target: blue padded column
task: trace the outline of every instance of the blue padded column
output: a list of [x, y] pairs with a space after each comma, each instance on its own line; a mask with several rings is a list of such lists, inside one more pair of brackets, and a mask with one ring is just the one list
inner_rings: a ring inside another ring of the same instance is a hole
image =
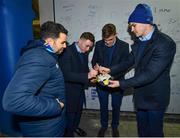
[[32, 22], [34, 15], [32, 8], [32, 0], [0, 0], [0, 131], [1, 131], [9, 136], [16, 136], [20, 135], [20, 133], [14, 119], [13, 115], [9, 113], [4, 111], [2, 108], [2, 97], [6, 87], [12, 76], [14, 72], [15, 68], [15, 64], [16, 64], [20, 54], [20, 50], [22, 46], [24, 46], [27, 42], [29, 40], [33, 38], [32, 27]]

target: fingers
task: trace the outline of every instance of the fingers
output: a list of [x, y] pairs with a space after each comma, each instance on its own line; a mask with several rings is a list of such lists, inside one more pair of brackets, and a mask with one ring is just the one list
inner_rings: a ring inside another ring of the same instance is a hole
[[90, 71], [93, 77], [97, 77], [96, 76], [98, 73], [98, 71], [93, 69], [90, 70]]
[[95, 66], [94, 65], [94, 70], [98, 71], [99, 69], [99, 64], [97, 62]]
[[92, 68], [97, 71], [101, 74], [106, 74], [110, 73], [110, 69], [99, 65], [97, 62], [96, 65]]
[[91, 69], [88, 74], [88, 79], [91, 79], [96, 77], [98, 73], [99, 72], [93, 69]]
[[115, 80], [109, 80], [109, 82], [108, 87], [115, 88], [120, 87], [120, 85], [119, 81]]
[[96, 83], [97, 82], [96, 78], [93, 78], [89, 81], [92, 83]]
[[102, 74], [106, 74], [110, 73], [110, 69], [105, 67], [100, 66], [99, 68], [99, 72]]

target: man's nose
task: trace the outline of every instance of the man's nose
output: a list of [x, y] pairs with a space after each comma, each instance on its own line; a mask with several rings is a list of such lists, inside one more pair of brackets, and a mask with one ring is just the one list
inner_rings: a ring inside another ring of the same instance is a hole
[[63, 47], [64, 48], [68, 47], [67, 46], [66, 42]]

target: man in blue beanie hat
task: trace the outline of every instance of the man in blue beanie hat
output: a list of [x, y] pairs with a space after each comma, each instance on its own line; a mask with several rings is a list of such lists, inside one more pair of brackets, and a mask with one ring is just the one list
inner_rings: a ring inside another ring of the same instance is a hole
[[145, 4], [138, 4], [135, 9], [131, 14], [128, 21], [129, 25], [129, 30], [136, 36], [134, 40], [134, 44], [132, 46], [132, 51], [128, 57], [126, 62], [120, 64], [110, 68], [100, 67], [99, 70], [102, 73], [109, 73], [113, 76], [127, 70], [134, 65], [135, 71], [135, 76], [129, 79], [121, 79], [117, 81], [115, 80], [110, 81], [109, 86], [113, 88], [118, 87], [125, 89], [130, 87], [134, 87], [134, 95], [133, 99], [137, 113], [137, 119], [138, 135], [143, 137], [147, 136], [150, 137], [157, 136], [161, 137], [164, 136], [163, 131], [163, 122], [164, 114], [166, 109], [169, 104], [170, 96], [170, 70], [176, 51], [176, 45], [174, 41], [167, 35], [159, 31], [157, 27], [153, 22], [152, 12], [149, 6]]
[[152, 12], [149, 6], [145, 4], [138, 4], [135, 9], [131, 14], [129, 18], [128, 23], [133, 22], [141, 23], [146, 24], [153, 24], [153, 19]]

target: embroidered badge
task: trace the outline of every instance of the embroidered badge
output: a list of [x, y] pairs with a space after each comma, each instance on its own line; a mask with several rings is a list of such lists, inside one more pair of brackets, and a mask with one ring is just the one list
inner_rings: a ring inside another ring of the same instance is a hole
[[56, 62], [56, 67], [58, 70], [59, 66]]

